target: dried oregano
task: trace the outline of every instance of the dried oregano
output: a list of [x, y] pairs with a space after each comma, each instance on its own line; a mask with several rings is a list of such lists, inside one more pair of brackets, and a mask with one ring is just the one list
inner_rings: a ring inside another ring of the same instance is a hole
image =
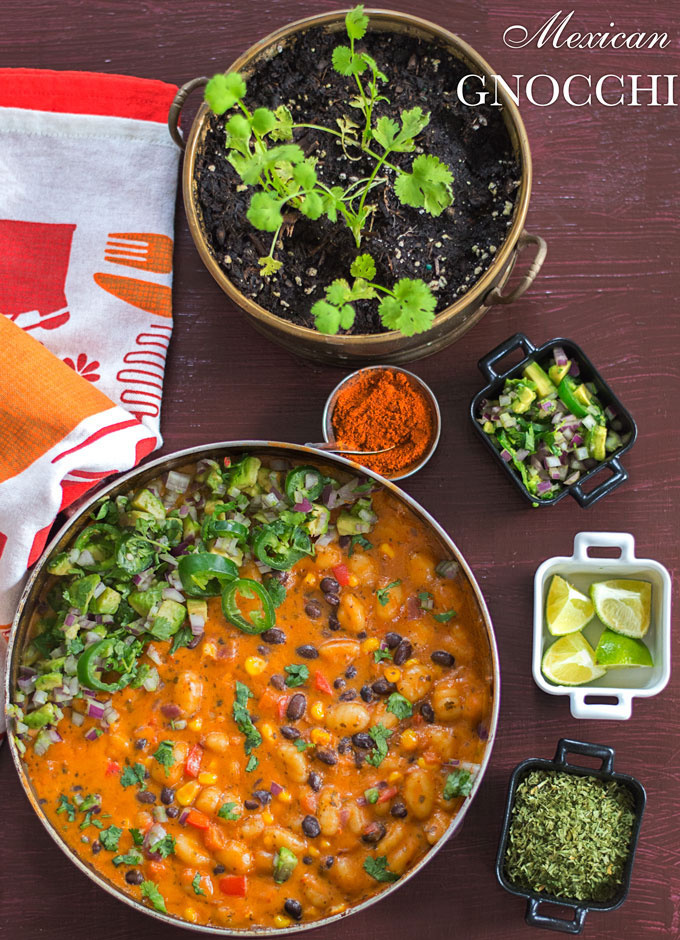
[[536, 770], [528, 774], [517, 788], [505, 859], [505, 875], [515, 886], [549, 894], [565, 899], [607, 901], [615, 895], [622, 882], [635, 818], [633, 797], [628, 788], [614, 781], [553, 771]]

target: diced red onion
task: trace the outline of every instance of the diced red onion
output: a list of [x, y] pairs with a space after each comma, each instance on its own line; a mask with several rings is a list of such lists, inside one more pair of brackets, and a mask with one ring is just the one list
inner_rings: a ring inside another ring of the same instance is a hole
[[76, 726], [81, 726], [84, 722], [84, 716], [80, 713], [72, 710], [71, 715], [71, 719], [72, 723]]
[[574, 447], [580, 447], [584, 442], [584, 440], [579, 433], [575, 433], [572, 438], [572, 443]]
[[503, 449], [500, 453], [500, 455], [504, 462], [510, 462], [512, 459], [512, 455], [505, 449]]
[[477, 734], [480, 740], [487, 741], [489, 734], [487, 727], [482, 723], [480, 723], [477, 728]]
[[162, 595], [163, 600], [172, 600], [178, 603], [184, 603], [185, 599], [183, 594], [179, 591], [172, 587], [168, 587], [163, 590]]
[[70, 613], [65, 616], [64, 623], [66, 627], [72, 627], [76, 622], [76, 617]]
[[97, 598], [102, 594], [106, 588], [105, 583], [101, 581], [95, 586], [92, 597]]
[[174, 730], [181, 730], [186, 729], [187, 723], [186, 719], [179, 719], [172, 722]]
[[315, 544], [322, 547], [327, 545], [331, 543], [335, 538], [337, 534], [336, 530], [334, 528], [330, 530], [322, 535], [317, 539]]
[[175, 719], [180, 717], [181, 713], [181, 708], [177, 704], [171, 703], [164, 703], [161, 707], [161, 711], [164, 716], [169, 719]]
[[186, 821], [190, 812], [190, 809], [183, 809], [178, 818], [178, 822], [182, 825], [186, 825]]
[[437, 575], [444, 578], [453, 579], [458, 575], [460, 568], [459, 564], [455, 560], [449, 559], [440, 561], [436, 566], [435, 571]]
[[606, 417], [610, 421], [617, 417], [617, 411], [609, 404], [604, 411]]
[[555, 468], [560, 466], [560, 458], [556, 456], [550, 455], [545, 458], [545, 463], [546, 467], [551, 468]]
[[45, 704], [48, 700], [49, 696], [47, 690], [39, 690], [34, 693], [32, 700], [32, 704], [37, 707]]
[[17, 685], [21, 691], [28, 694], [32, 692], [34, 688], [36, 681], [36, 676], [31, 676], [29, 677], [19, 677], [17, 681]]
[[589, 452], [587, 447], [583, 446], [577, 448], [575, 452], [575, 456], [579, 461], [583, 461], [587, 460], [589, 456]]
[[298, 512], [309, 513], [312, 509], [312, 504], [306, 497], [299, 502], [294, 505], [293, 510]]
[[140, 618], [126, 625], [125, 629], [134, 637], [139, 636], [146, 631], [145, 621], [141, 618]]
[[95, 564], [95, 559], [92, 553], [89, 550], [85, 549], [79, 553], [78, 560], [78, 564], [85, 566], [91, 566]]
[[520, 461], [524, 461], [529, 454], [529, 451], [525, 449], [519, 449], [516, 453], [516, 458]]
[[146, 653], [149, 658], [158, 666], [162, 665], [163, 660], [157, 649], [151, 644], [146, 648]]
[[191, 614], [189, 617], [189, 621], [192, 633], [195, 636], [199, 636], [205, 631], [205, 617], [200, 614]]
[[56, 728], [50, 728], [47, 732], [50, 738], [53, 743], [58, 743], [63, 741], [62, 737], [59, 733]]
[[166, 573], [165, 578], [166, 582], [174, 588], [178, 590], [181, 590], [183, 586], [181, 580], [177, 571], [174, 569]]
[[146, 590], [152, 583], [154, 572], [153, 568], [149, 568], [138, 574], [133, 576], [133, 580], [136, 586], [142, 591]]
[[178, 511], [181, 518], [183, 518], [187, 516], [189, 512], [189, 506], [185, 503], [180, 506]]
[[580, 472], [577, 470], [566, 477], [564, 481], [565, 485], [571, 485], [578, 480], [580, 476]]
[[569, 361], [563, 348], [559, 346], [553, 347], [553, 354], [556, 366], [564, 366]]
[[102, 719], [109, 703], [103, 704], [95, 700], [89, 700], [87, 707], [87, 715], [98, 720]]
[[86, 732], [84, 736], [86, 740], [90, 741], [94, 741], [98, 739], [99, 735], [99, 730], [94, 725]]
[[575, 377], [580, 376], [580, 368], [577, 362], [573, 360], [570, 367], [569, 374]]
[[273, 796], [277, 796], [284, 791], [284, 787], [279, 784], [275, 782], [271, 782], [270, 790]]
[[334, 488], [332, 484], [328, 484], [323, 488], [321, 499], [324, 506], [329, 509], [335, 508], [337, 501], [339, 491]]
[[143, 681], [143, 686], [146, 691], [150, 692], [154, 691], [158, 688], [160, 681], [159, 675], [157, 670], [154, 666]]
[[170, 471], [167, 476], [166, 487], [169, 490], [178, 493], [184, 493], [187, 489], [191, 481], [191, 476], [175, 471]]
[[187, 549], [189, 545], [193, 543], [194, 540], [193, 537], [185, 540], [181, 542], [170, 550], [170, 554], [175, 557], [180, 556], [187, 554]]
[[537, 493], [541, 494], [546, 492], [552, 489], [552, 484], [548, 481], [541, 481], [537, 486]]

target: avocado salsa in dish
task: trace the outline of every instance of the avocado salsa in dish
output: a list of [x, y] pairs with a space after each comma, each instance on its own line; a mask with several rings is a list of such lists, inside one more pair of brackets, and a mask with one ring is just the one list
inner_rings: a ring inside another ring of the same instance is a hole
[[483, 400], [477, 422], [492, 441], [504, 461], [515, 469], [528, 493], [540, 500], [551, 500], [628, 442], [631, 433], [621, 433], [622, 425], [611, 406], [604, 407], [598, 397], [598, 389], [594, 383], [581, 381], [578, 361], [568, 358], [563, 348], [556, 345], [549, 361], [542, 365], [534, 361], [527, 364], [521, 377], [506, 379], [502, 392], [496, 400]]
[[14, 739], [47, 817], [71, 850], [117, 888], [152, 908], [189, 922], [226, 928], [288, 927], [339, 913], [383, 890], [414, 866], [443, 835], [470, 793], [486, 750], [493, 695], [491, 651], [474, 591], [424, 522], [375, 481], [343, 475], [337, 467], [305, 465], [245, 454], [238, 461], [201, 460], [120, 496], [100, 501], [69, 549], [50, 559], [48, 584], [35, 613], [10, 710]]

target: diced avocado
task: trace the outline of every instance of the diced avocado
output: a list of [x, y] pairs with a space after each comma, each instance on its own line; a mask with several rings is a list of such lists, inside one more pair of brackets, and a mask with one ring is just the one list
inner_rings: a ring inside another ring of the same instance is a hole
[[161, 500], [148, 489], [143, 489], [136, 494], [133, 498], [131, 504], [134, 509], [151, 514], [155, 519], [164, 520], [166, 516], [165, 508]]
[[131, 593], [127, 599], [129, 604], [136, 612], [142, 616], [148, 616], [151, 608], [160, 603], [164, 586], [160, 582], [144, 591], [136, 591]]
[[573, 394], [575, 399], [586, 408], [592, 403], [592, 396], [585, 384], [581, 384], [574, 389]]
[[327, 532], [330, 520], [330, 510], [319, 504], [313, 504], [313, 507], [308, 516], [307, 528], [310, 536], [320, 536]]
[[101, 579], [98, 574], [94, 573], [72, 581], [66, 590], [65, 594], [71, 606], [80, 610], [83, 614], [88, 612], [90, 601], [91, 601], [95, 590]]
[[52, 561], [48, 564], [47, 569], [50, 574], [58, 576], [63, 576], [78, 572], [80, 569], [75, 568], [71, 562], [67, 553], [63, 552], [56, 555]]
[[486, 421], [483, 426], [482, 426], [485, 433], [489, 434], [493, 433], [495, 425], [490, 421]]
[[38, 664], [38, 670], [44, 674], [51, 673], [59, 673], [63, 670], [66, 658], [64, 655], [63, 657], [49, 658], [41, 660]]
[[607, 435], [607, 428], [602, 425], [596, 425], [587, 432], [586, 443], [590, 456], [594, 459], [600, 461], [604, 460], [606, 456], [606, 449], [605, 447]]
[[229, 488], [235, 488], [242, 489], [255, 486], [261, 465], [261, 461], [255, 457], [249, 456], [244, 458], [232, 467], [229, 474]]
[[188, 598], [186, 602], [188, 616], [199, 616], [207, 620], [208, 615], [207, 604], [206, 600], [192, 598]]
[[524, 368], [524, 375], [535, 384], [539, 398], [543, 399], [552, 394], [556, 393], [557, 389], [546, 373], [539, 364], [535, 362], [531, 362]]
[[43, 690], [48, 691], [63, 685], [63, 676], [59, 673], [47, 673], [37, 677], [35, 685], [36, 690]]
[[23, 721], [30, 728], [35, 729], [40, 728], [48, 724], [56, 723], [57, 719], [57, 706], [53, 703], [46, 703], [38, 709], [25, 715]]
[[155, 638], [162, 640], [167, 640], [177, 632], [181, 626], [186, 616], [187, 611], [185, 606], [171, 599], [163, 600], [157, 612], [151, 618], [148, 630]]
[[517, 414], [521, 414], [527, 412], [531, 404], [536, 399], [536, 393], [526, 385], [519, 385], [517, 388], [517, 396], [513, 402], [512, 407], [512, 411]]
[[342, 511], [338, 517], [336, 523], [337, 531], [340, 536], [347, 535], [352, 535], [366, 533], [371, 530], [371, 524], [362, 520], [357, 516], [352, 515], [348, 512]]
[[185, 540], [198, 537], [200, 533], [201, 528], [200, 524], [189, 516], [185, 516], [183, 520], [183, 539]]
[[117, 610], [121, 600], [121, 593], [110, 587], [106, 587], [104, 591], [97, 597], [92, 599], [90, 606], [90, 611], [99, 614], [114, 614]]
[[563, 366], [554, 365], [549, 368], [549, 376], [553, 383], [558, 386], [564, 377], [569, 373], [571, 366], [571, 362], [570, 360]]

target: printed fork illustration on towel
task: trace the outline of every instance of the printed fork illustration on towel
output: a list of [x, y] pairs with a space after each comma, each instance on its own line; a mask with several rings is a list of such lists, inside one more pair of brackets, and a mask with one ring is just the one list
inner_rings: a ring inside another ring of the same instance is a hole
[[157, 273], [170, 273], [172, 269], [172, 256], [173, 242], [170, 237], [161, 234], [141, 233], [109, 233], [105, 251], [105, 261], [116, 264]]

